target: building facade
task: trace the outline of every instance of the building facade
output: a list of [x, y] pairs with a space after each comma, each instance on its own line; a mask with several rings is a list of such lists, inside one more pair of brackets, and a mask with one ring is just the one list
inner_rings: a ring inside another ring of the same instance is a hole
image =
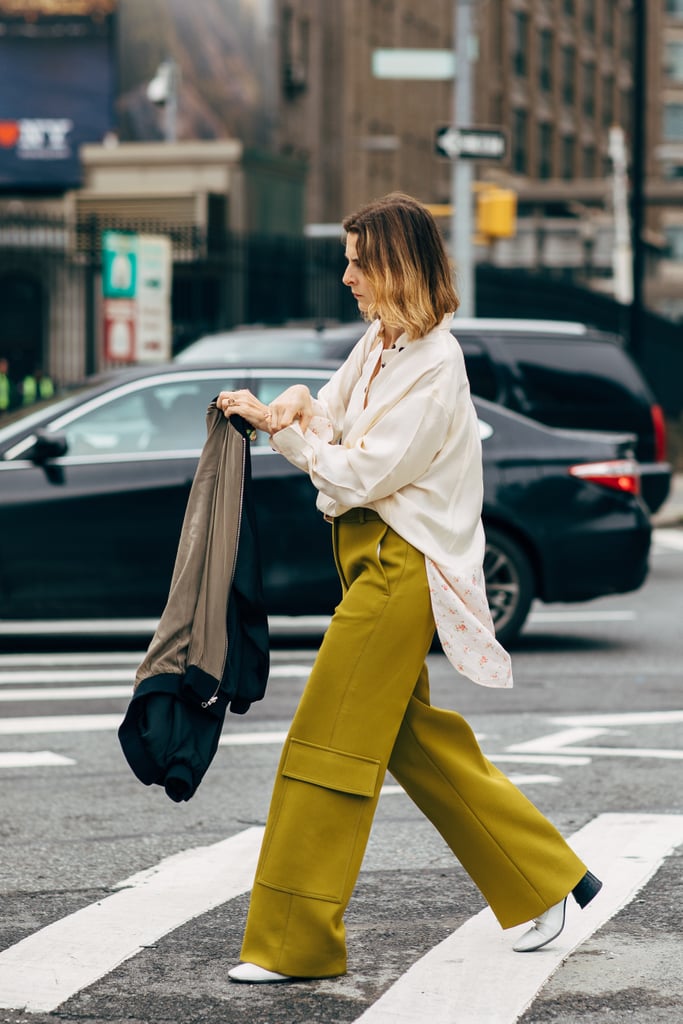
[[[519, 197], [517, 237], [478, 249], [478, 258], [505, 266], [551, 269], [608, 294], [613, 288], [615, 170], [610, 152], [610, 129], [621, 128], [628, 148], [633, 128], [634, 48], [634, 0], [482, 0], [472, 5], [477, 41], [474, 80], [473, 124], [504, 128], [510, 141], [506, 160], [475, 165], [476, 180], [512, 187]], [[450, 163], [435, 154], [435, 129], [453, 121], [452, 84], [446, 81], [380, 80], [373, 76], [372, 55], [378, 48], [450, 49], [454, 43], [454, 0], [338, 0], [333, 5], [317, 0], [280, 0], [278, 11], [278, 105], [276, 144], [308, 160], [307, 219], [310, 230], [333, 230], [345, 213], [373, 197], [399, 187], [434, 205], [450, 203]], [[679, 270], [683, 265], [683, 0], [647, 0], [646, 237], [648, 248], [646, 300], [653, 308], [675, 317], [683, 316]]]

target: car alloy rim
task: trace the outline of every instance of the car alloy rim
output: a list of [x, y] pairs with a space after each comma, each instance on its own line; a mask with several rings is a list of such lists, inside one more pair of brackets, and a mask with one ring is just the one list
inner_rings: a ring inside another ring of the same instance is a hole
[[498, 632], [509, 623], [512, 618], [518, 605], [520, 590], [520, 578], [515, 566], [503, 550], [494, 544], [487, 542], [484, 561], [484, 569], [486, 588], [488, 601], [495, 627]]

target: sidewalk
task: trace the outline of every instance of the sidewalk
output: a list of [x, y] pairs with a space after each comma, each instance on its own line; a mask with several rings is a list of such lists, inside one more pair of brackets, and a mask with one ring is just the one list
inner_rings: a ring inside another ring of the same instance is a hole
[[678, 473], [673, 475], [670, 494], [667, 500], [661, 508], [652, 517], [652, 525], [658, 528], [665, 527], [674, 527], [683, 525], [683, 473]]

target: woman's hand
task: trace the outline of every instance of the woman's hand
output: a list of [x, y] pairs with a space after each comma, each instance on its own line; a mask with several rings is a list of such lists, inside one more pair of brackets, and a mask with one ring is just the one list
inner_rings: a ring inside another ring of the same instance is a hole
[[269, 407], [270, 419], [270, 432], [274, 433], [298, 421], [304, 433], [307, 428], [313, 415], [313, 404], [309, 389], [304, 385], [294, 385], [284, 391], [271, 402]]
[[235, 391], [222, 391], [216, 401], [217, 407], [223, 411], [227, 419], [233, 414], [237, 414], [241, 416], [255, 428], [271, 433], [270, 416], [270, 409], [256, 398], [248, 389]]

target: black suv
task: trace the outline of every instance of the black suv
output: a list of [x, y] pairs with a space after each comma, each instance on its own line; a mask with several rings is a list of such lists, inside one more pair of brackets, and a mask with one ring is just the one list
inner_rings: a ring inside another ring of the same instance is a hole
[[[635, 453], [641, 465], [643, 497], [651, 512], [656, 512], [669, 494], [672, 467], [667, 463], [664, 414], [618, 336], [603, 333], [578, 323], [535, 320], [455, 318], [452, 330], [464, 352], [472, 392], [553, 427], [629, 433], [636, 435]], [[318, 359], [343, 359], [364, 331], [362, 322], [332, 327], [253, 327], [207, 336], [190, 345], [176, 358], [183, 362], [224, 361], [228, 363], [245, 359], [245, 352], [254, 364], [279, 358], [306, 363]]]
[[497, 402], [549, 426], [613, 432], [627, 431], [636, 435], [635, 453], [641, 465], [642, 496], [652, 513], [667, 499], [671, 481], [671, 467], [666, 460], [665, 417], [637, 367], [625, 350], [619, 338], [575, 323], [532, 321], [463, 319], [455, 322], [453, 331], [462, 346], [473, 393]]

